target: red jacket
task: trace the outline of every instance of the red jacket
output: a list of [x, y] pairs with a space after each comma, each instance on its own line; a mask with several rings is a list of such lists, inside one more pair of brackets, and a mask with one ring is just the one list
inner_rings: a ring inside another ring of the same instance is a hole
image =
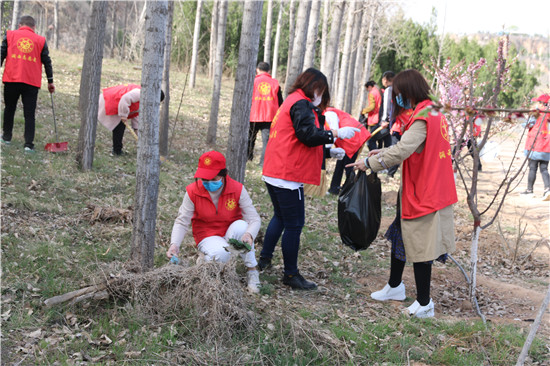
[[41, 53], [47, 40], [43, 37], [38, 35], [28, 26], [21, 26], [18, 30], [12, 31], [8, 30], [6, 38], [8, 47], [5, 67], [2, 82], [12, 82], [23, 83], [37, 87], [41, 87], [42, 75], [42, 66]]
[[354, 154], [358, 151], [371, 135], [369, 131], [365, 127], [365, 126], [352, 117], [352, 116], [345, 112], [335, 108], [329, 107], [325, 111], [331, 111], [337, 114], [339, 121], [339, 128], [346, 127], [355, 127], [360, 129], [360, 132], [356, 133], [353, 138], [349, 139], [337, 139], [334, 145], [341, 148], [345, 150], [346, 154], [349, 158], [352, 158]]
[[250, 122], [271, 122], [279, 107], [278, 94], [279, 88], [279, 84], [277, 80], [272, 78], [269, 73], [261, 73], [255, 77], [254, 84], [250, 117]]
[[[132, 84], [124, 84], [103, 89], [103, 96], [105, 101], [105, 105], [106, 115], [118, 115], [118, 111], [119, 103], [123, 95], [134, 89], [139, 89], [142, 87], [140, 85]], [[139, 102], [130, 104], [130, 112], [127, 118], [129, 119], [137, 117], [139, 114]]]
[[437, 211], [457, 202], [457, 197], [451, 158], [451, 150], [449, 142], [448, 125], [444, 115], [436, 111], [431, 111], [428, 107], [433, 103], [429, 100], [421, 102], [416, 108], [413, 115], [405, 127], [405, 132], [417, 120], [426, 120], [427, 132], [424, 150], [420, 153], [414, 153], [403, 162], [402, 175], [402, 219], [414, 219]]
[[541, 113], [536, 122], [534, 126], [529, 130], [526, 141], [525, 150], [530, 150], [536, 135], [539, 130], [539, 127], [542, 122], [542, 127], [541, 127], [532, 150], [533, 151], [550, 153], [550, 132], [548, 128], [548, 123], [550, 122], [550, 118], [548, 113]]
[[224, 237], [228, 228], [233, 222], [243, 218], [239, 202], [243, 185], [227, 176], [225, 179], [225, 184], [218, 201], [218, 206], [217, 210], [208, 192], [199, 180], [186, 186], [186, 190], [195, 207], [195, 211], [191, 220], [194, 239], [197, 245], [206, 237], [215, 236], [219, 236]]
[[[293, 105], [300, 100], [304, 99], [310, 101], [305, 95], [302, 90], [298, 89], [287, 97], [277, 112], [272, 122], [269, 138], [266, 149], [263, 170], [263, 175], [295, 182], [320, 185], [321, 171], [323, 160], [323, 145], [310, 147], [299, 141], [296, 136], [292, 121], [290, 117], [290, 110]], [[313, 110], [315, 117], [315, 125], [319, 128], [320, 126], [318, 117], [315, 111]]]
[[379, 120], [379, 113], [382, 100], [382, 99], [380, 91], [377, 87], [373, 87], [369, 93], [374, 97], [375, 105], [374, 109], [368, 113], [368, 121], [367, 119], [368, 126], [373, 126], [378, 124]]

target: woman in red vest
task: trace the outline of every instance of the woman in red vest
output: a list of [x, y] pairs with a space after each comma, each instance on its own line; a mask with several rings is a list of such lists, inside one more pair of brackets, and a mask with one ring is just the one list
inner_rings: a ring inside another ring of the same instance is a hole
[[171, 245], [167, 253], [168, 258], [179, 255], [181, 242], [191, 225], [195, 243], [199, 251], [204, 254], [204, 260], [226, 263], [231, 258], [231, 253], [227, 249], [230, 245], [227, 240], [236, 239], [249, 244], [252, 249], [241, 256], [247, 268], [247, 287], [250, 292], [258, 293], [260, 284], [259, 279], [259, 274], [256, 268], [257, 262], [255, 257], [254, 240], [260, 228], [261, 220], [246, 190], [242, 184], [230, 178], [227, 174], [225, 157], [217, 151], [210, 151], [203, 154], [199, 159], [198, 168], [195, 175], [196, 181], [186, 187], [186, 193], [174, 224], [171, 236]]
[[392, 243], [390, 278], [384, 288], [371, 294], [372, 298], [379, 301], [394, 300], [403, 301], [406, 297], [404, 284], [401, 280], [406, 259], [413, 263], [417, 294], [415, 302], [405, 310], [407, 314], [420, 318], [434, 317], [434, 304], [430, 296], [431, 268], [434, 259], [445, 261], [448, 254], [455, 250], [453, 204], [457, 202], [457, 197], [452, 165], [447, 121], [441, 113], [431, 108], [430, 87], [422, 75], [417, 70], [404, 70], [396, 76], [393, 83], [393, 99], [399, 107], [395, 112], [397, 116], [402, 109], [414, 109], [410, 119], [405, 123], [403, 135], [397, 144], [385, 149], [371, 151], [368, 158], [350, 165], [363, 170], [369, 168], [376, 172], [402, 162], [402, 178], [396, 218], [387, 231], [386, 236]]
[[[298, 272], [298, 253], [300, 245], [300, 236], [305, 221], [304, 196], [303, 183], [320, 185], [321, 171], [324, 158], [324, 145], [333, 143], [336, 138], [352, 138], [358, 129], [354, 127], [344, 127], [337, 130], [325, 130], [322, 112], [327, 106], [330, 100], [329, 88], [325, 74], [313, 68], [309, 68], [298, 76], [287, 97], [277, 112], [272, 122], [264, 160], [263, 177], [274, 208], [274, 214], [267, 228], [259, 263], [260, 270], [270, 267], [275, 247], [280, 237], [284, 263], [284, 272], [283, 283], [296, 289], [312, 290], [318, 287], [315, 283], [308, 281]], [[343, 158], [344, 150], [339, 148], [329, 150], [332, 157], [339, 155]]]
[[[544, 201], [550, 200], [550, 179], [548, 171], [548, 166], [550, 159], [550, 113], [541, 113], [536, 122], [528, 124], [529, 131], [527, 137], [525, 148], [525, 155], [529, 157], [529, 169], [527, 189], [523, 194], [533, 194], [533, 190], [536, 177], [537, 168], [539, 168], [544, 184], [544, 192], [542, 197]], [[550, 98], [549, 94], [544, 94], [533, 100], [539, 102], [541, 109], [547, 109]]]

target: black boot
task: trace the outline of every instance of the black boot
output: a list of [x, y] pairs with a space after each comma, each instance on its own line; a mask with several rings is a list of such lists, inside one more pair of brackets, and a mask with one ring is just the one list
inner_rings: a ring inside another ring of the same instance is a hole
[[314, 282], [308, 281], [301, 275], [298, 273], [295, 275], [284, 275], [283, 280], [282, 279], [283, 284], [287, 285], [293, 288], [294, 289], [309, 290], [313, 290], [317, 288], [317, 286]]
[[258, 269], [261, 271], [265, 270], [271, 267], [272, 266], [271, 259], [271, 258], [260, 257], [259, 261], [258, 262]]

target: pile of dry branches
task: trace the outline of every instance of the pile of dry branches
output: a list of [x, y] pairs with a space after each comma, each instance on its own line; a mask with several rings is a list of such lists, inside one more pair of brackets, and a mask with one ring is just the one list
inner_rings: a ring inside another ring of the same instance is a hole
[[114, 223], [121, 222], [123, 223], [128, 222], [132, 222], [133, 215], [133, 211], [131, 207], [125, 209], [108, 206], [104, 207], [92, 204], [88, 204], [85, 210], [82, 214], [83, 219], [90, 222], [91, 225], [98, 221], [103, 222], [109, 222]]

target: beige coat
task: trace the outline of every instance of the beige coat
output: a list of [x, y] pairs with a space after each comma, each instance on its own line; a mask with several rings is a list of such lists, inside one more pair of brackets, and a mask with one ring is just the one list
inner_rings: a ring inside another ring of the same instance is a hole
[[[407, 260], [411, 262], [421, 262], [433, 260], [446, 253], [452, 253], [455, 249], [455, 238], [453, 206], [451, 205], [432, 213], [415, 219], [401, 219], [402, 234]], [[376, 172], [401, 163], [415, 152], [420, 153], [424, 149], [426, 137], [426, 122], [418, 119], [403, 135], [401, 141], [391, 147], [383, 149], [376, 155], [368, 159], [370, 167]]]
[[[119, 124], [122, 118], [127, 118], [130, 112], [130, 105], [136, 102], [140, 102], [140, 89], [136, 88], [128, 92], [122, 96], [119, 102], [118, 111], [118, 115], [106, 115], [105, 104], [103, 93], [101, 93], [99, 97], [98, 112], [98, 118], [99, 122], [111, 131]], [[134, 130], [138, 130], [139, 120], [139, 116], [130, 119], [131, 123]]]

